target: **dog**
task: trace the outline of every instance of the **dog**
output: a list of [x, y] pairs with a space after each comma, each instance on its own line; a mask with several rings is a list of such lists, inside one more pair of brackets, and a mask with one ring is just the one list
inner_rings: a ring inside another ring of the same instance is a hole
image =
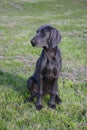
[[50, 25], [42, 25], [41, 28], [40, 26], [36, 32], [36, 34], [30, 41], [33, 47], [39, 47], [43, 48], [42, 52], [39, 58], [36, 63], [36, 68], [33, 75], [30, 77], [29, 78], [27, 82], [27, 86], [30, 92], [31, 92], [31, 96], [27, 99], [25, 100], [29, 102], [30, 102], [34, 100], [35, 96], [36, 98], [36, 108], [37, 110], [41, 110], [43, 107], [41, 100], [42, 95], [46, 94], [50, 94], [50, 99], [48, 103], [48, 107], [55, 109], [56, 107], [56, 103], [59, 104], [62, 102], [62, 101], [59, 96], [58, 87], [58, 83], [59, 73], [62, 67], [62, 59], [60, 49], [59, 50], [58, 46], [61, 40], [61, 35], [59, 31], [54, 27], [53, 27]]

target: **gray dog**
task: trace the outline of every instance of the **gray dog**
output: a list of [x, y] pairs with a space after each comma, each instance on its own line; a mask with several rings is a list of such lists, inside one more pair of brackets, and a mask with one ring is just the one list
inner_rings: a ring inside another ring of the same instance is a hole
[[25, 100], [31, 102], [35, 97], [37, 98], [36, 107], [37, 110], [41, 110], [43, 106], [41, 100], [42, 95], [50, 93], [50, 99], [48, 103], [48, 106], [53, 109], [56, 108], [56, 103], [58, 104], [62, 102], [59, 96], [58, 91], [58, 84], [57, 82], [59, 77], [59, 73], [61, 69], [62, 65], [62, 60], [60, 50], [58, 47], [58, 45], [61, 40], [61, 36], [58, 30], [55, 28], [49, 25], [42, 25], [37, 31], [36, 35], [31, 39], [31, 43], [33, 47], [42, 47], [43, 49], [39, 59], [38, 60], [36, 64], [36, 68], [33, 75], [30, 77], [29, 78], [27, 82], [27, 86], [30, 92], [31, 92], [31, 96], [27, 99]]

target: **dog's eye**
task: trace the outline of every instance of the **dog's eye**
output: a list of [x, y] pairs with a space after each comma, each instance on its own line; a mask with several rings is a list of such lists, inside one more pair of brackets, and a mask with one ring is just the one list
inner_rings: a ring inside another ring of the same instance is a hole
[[45, 36], [45, 33], [42, 29], [41, 34], [43, 36]]
[[42, 31], [41, 29], [41, 33], [44, 33], [43, 29]]

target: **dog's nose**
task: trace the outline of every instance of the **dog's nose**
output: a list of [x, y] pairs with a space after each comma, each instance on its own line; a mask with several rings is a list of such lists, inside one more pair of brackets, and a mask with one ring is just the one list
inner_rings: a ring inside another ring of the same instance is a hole
[[35, 41], [36, 40], [32, 39], [30, 41], [33, 47], [34, 45], [35, 47]]

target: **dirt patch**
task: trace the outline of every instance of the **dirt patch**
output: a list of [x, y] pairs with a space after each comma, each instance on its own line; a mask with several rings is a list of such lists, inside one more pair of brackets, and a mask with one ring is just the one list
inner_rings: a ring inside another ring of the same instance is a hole
[[67, 72], [69, 71], [65, 71], [61, 72], [61, 76], [66, 79], [68, 79], [74, 82], [75, 83], [87, 82], [87, 66], [82, 66], [80, 67], [72, 68], [72, 71]]

